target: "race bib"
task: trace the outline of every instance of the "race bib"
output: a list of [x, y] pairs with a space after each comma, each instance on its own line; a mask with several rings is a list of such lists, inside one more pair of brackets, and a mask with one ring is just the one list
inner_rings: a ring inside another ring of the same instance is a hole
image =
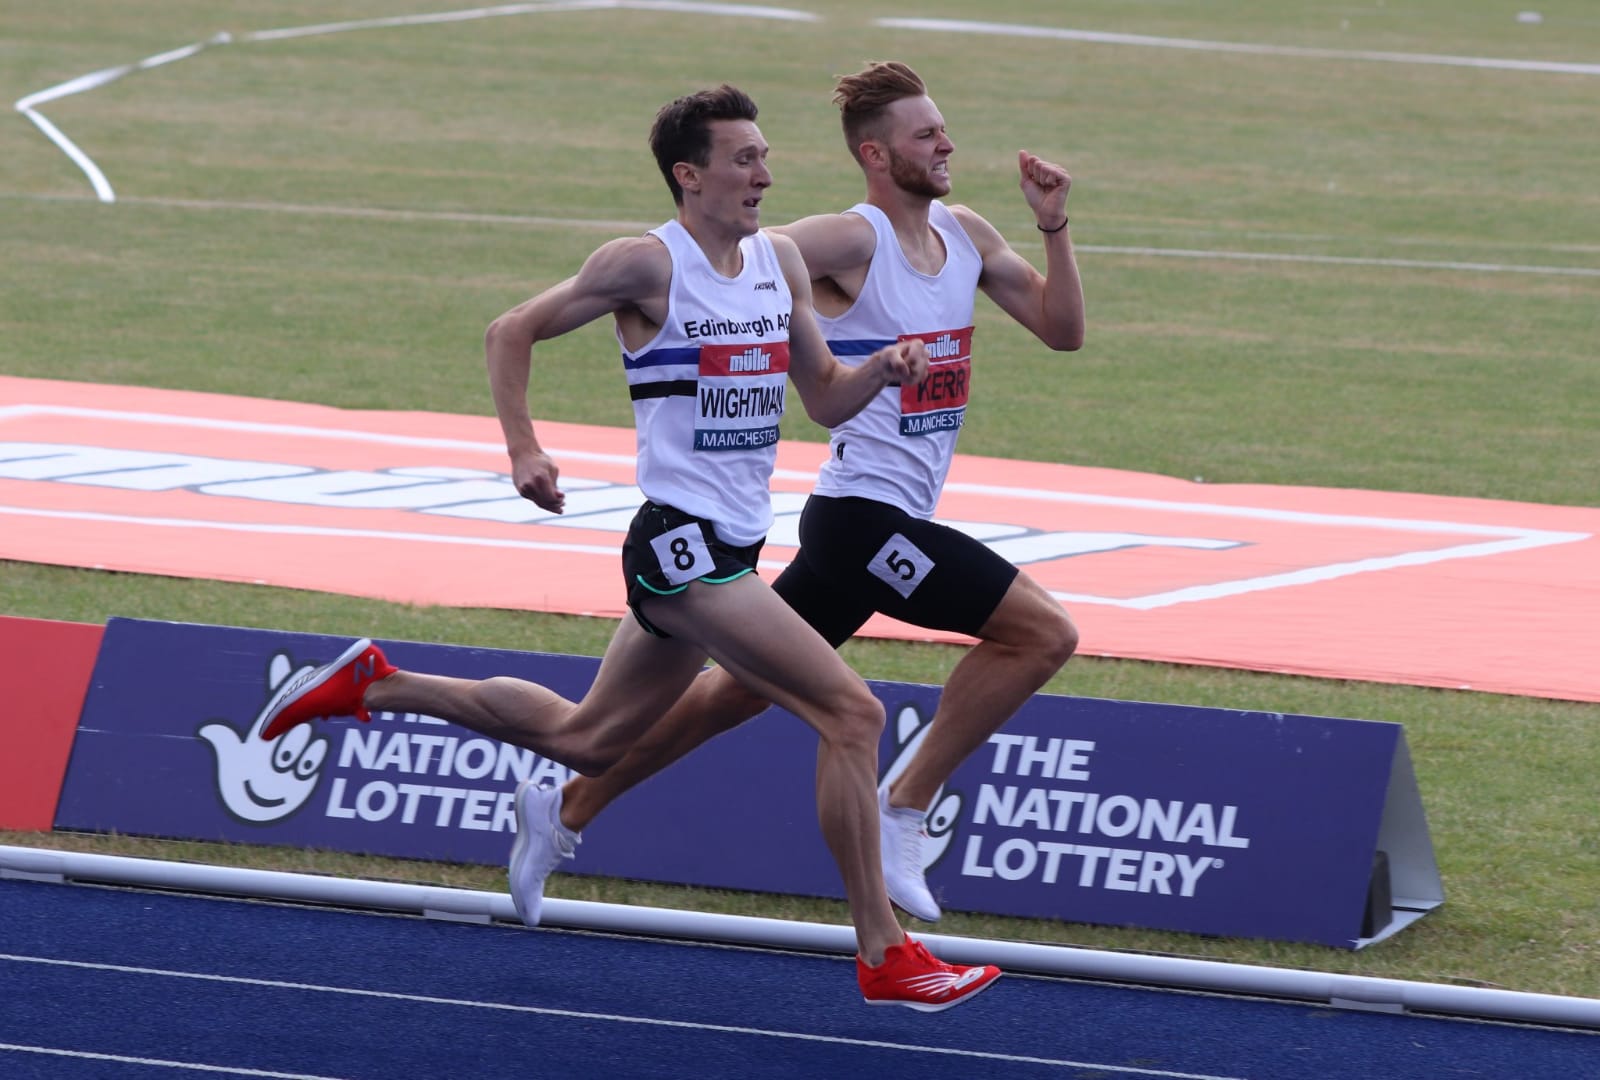
[[759, 449], [778, 443], [779, 423], [784, 411], [789, 357], [787, 341], [729, 345], [705, 345], [700, 348], [694, 445], [696, 451], [714, 451]]
[[964, 329], [902, 336], [900, 340], [921, 339], [928, 351], [930, 362], [928, 374], [921, 382], [901, 387], [900, 435], [919, 436], [962, 427], [970, 390], [972, 326]]
[[654, 537], [650, 541], [663, 575], [671, 585], [682, 585], [700, 578], [713, 570], [713, 561], [699, 524], [691, 522]]
[[900, 533], [895, 533], [880, 549], [869, 564], [869, 571], [907, 599], [933, 569], [935, 564], [929, 557]]

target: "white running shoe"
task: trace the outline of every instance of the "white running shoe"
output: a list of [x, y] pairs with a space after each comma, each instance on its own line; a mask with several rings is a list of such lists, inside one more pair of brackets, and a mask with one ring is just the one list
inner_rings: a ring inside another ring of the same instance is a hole
[[575, 858], [575, 846], [582, 838], [560, 824], [559, 815], [562, 802], [561, 787], [539, 787], [530, 779], [520, 781], [514, 796], [517, 835], [510, 856], [508, 870], [509, 887], [516, 911], [524, 924], [532, 928], [539, 925], [546, 878], [563, 862]]
[[942, 912], [926, 885], [923, 858], [923, 845], [927, 837], [925, 828], [926, 814], [912, 809], [892, 808], [889, 803], [888, 786], [879, 787], [881, 859], [886, 888], [891, 901], [912, 916], [932, 923], [940, 919]]

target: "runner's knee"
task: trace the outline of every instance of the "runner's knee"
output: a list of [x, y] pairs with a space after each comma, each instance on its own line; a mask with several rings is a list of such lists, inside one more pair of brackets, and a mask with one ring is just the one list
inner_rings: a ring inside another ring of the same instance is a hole
[[863, 686], [860, 692], [839, 700], [829, 708], [823, 722], [817, 725], [819, 734], [834, 750], [852, 753], [876, 753], [885, 723], [885, 711], [881, 703]]
[[984, 641], [1036, 658], [1039, 666], [1053, 672], [1067, 663], [1079, 645], [1079, 634], [1075, 623], [1062, 605], [1029, 580], [1019, 576], [1012, 590], [980, 634]]
[[1056, 616], [1047, 620], [1041, 627], [1037, 649], [1043, 661], [1055, 669], [1063, 667], [1074, 654], [1079, 642], [1079, 635], [1075, 623], [1065, 611], [1058, 609]]

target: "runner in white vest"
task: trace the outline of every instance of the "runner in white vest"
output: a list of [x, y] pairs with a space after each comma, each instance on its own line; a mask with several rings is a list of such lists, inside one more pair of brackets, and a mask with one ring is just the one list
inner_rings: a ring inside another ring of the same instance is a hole
[[[811, 308], [811, 284], [795, 242], [759, 232], [759, 205], [772, 180], [753, 101], [731, 86], [679, 98], [659, 112], [651, 133], [651, 147], [678, 207], [677, 218], [644, 236], [615, 239], [595, 250], [576, 274], [493, 321], [484, 339], [491, 387], [518, 491], [549, 512], [564, 510], [558, 467], [535, 437], [527, 399], [533, 347], [611, 314], [636, 411], [639, 484], [646, 497], [623, 544], [623, 567], [632, 619], [621, 620], [589, 693], [576, 704], [540, 685], [508, 677], [468, 680], [396, 670], [367, 638], [285, 687], [268, 711], [263, 736], [272, 740], [309, 719], [379, 710], [436, 716], [534, 751], [584, 774], [599, 774], [616, 763], [686, 690], [710, 658], [750, 694], [781, 703], [819, 731], [818, 810], [822, 830], [839, 866], [856, 931], [858, 983], [866, 1002], [938, 1011], [969, 999], [1000, 976], [993, 966], [958, 967], [941, 962], [901, 929], [884, 888], [879, 851], [876, 755], [884, 708], [823, 638], [752, 571], [771, 519], [769, 491], [787, 376], [813, 420], [830, 427], [845, 422], [887, 387], [921, 382], [928, 368], [921, 341], [893, 342], [848, 367], [830, 355]], [[512, 896], [525, 923], [538, 924], [551, 794], [524, 781], [515, 797], [518, 837], [511, 856]]]
[[[1045, 248], [1047, 272], [1042, 275], [975, 211], [939, 201], [950, 192], [948, 160], [954, 148], [920, 78], [902, 63], [878, 63], [839, 81], [836, 94], [848, 147], [866, 176], [867, 199], [842, 214], [818, 215], [775, 230], [795, 240], [808, 266], [819, 320], [833, 353], [846, 363], [859, 363], [890, 342], [917, 336], [930, 351], [930, 375], [919, 383], [883, 390], [868, 407], [832, 429], [829, 455], [801, 518], [799, 552], [773, 588], [836, 648], [878, 611], [919, 626], [968, 634], [979, 639], [951, 672], [934, 718], [912, 760], [885, 775], [879, 791], [885, 881], [893, 902], [920, 919], [937, 920], [942, 910], [925, 883], [925, 814], [954, 770], [1067, 662], [1077, 646], [1077, 629], [1061, 605], [1033, 580], [977, 540], [931, 520], [953, 456], [974, 375], [973, 308], [978, 289], [1055, 351], [1081, 348], [1085, 327], [1083, 293], [1067, 227], [1068, 173], [1026, 151], [1019, 153], [1020, 186]], [[708, 739], [760, 713], [769, 703], [721, 671], [708, 672], [619, 765], [597, 778], [577, 778], [552, 794], [543, 839], [523, 856], [532, 866], [516, 877], [542, 892], [544, 878], [574, 854], [579, 833], [616, 797]]]

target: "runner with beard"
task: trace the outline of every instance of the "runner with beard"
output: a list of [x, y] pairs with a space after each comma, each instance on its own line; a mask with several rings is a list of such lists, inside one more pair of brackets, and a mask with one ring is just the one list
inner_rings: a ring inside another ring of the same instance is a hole
[[[353, 642], [335, 659], [289, 680], [266, 711], [263, 736], [271, 740], [312, 719], [383, 711], [434, 716], [533, 751], [581, 773], [600, 773], [621, 759], [714, 660], [742, 697], [779, 702], [818, 731], [817, 806], [822, 833], [838, 865], [856, 934], [858, 984], [866, 1003], [938, 1011], [971, 999], [1001, 976], [993, 965], [955, 966], [938, 960], [900, 927], [882, 881], [875, 783], [883, 707], [832, 647], [753, 572], [772, 517], [769, 486], [788, 383], [792, 381], [810, 417], [826, 426], [842, 424], [889, 388], [922, 383], [929, 366], [923, 342], [893, 340], [847, 365], [830, 355], [812, 310], [810, 279], [794, 242], [759, 229], [760, 202], [773, 181], [754, 101], [730, 85], [675, 99], [659, 111], [650, 133], [650, 146], [676, 205], [676, 217], [644, 235], [614, 239], [594, 250], [576, 274], [501, 314], [484, 335], [489, 381], [518, 492], [553, 514], [566, 507], [557, 465], [536, 438], [527, 399], [534, 346], [610, 315], [635, 411], [639, 486], [646, 497], [624, 540], [621, 558], [631, 617], [620, 621], [590, 689], [577, 703], [544, 686], [509, 676], [472, 680], [397, 669], [368, 638]], [[541, 832], [529, 814], [537, 792], [525, 785], [518, 792], [512, 867], [525, 866]], [[540, 899], [524, 889], [512, 893], [523, 920], [537, 924]]]
[[[909, 914], [932, 922], [942, 914], [924, 879], [925, 813], [952, 772], [1068, 661], [1077, 646], [1078, 632], [1063, 607], [1025, 573], [970, 536], [931, 520], [952, 460], [971, 385], [974, 299], [978, 289], [1052, 350], [1075, 351], [1085, 340], [1084, 300], [1068, 227], [1069, 173], [1025, 150], [1018, 153], [1019, 185], [1046, 251], [1046, 274], [1015, 252], [992, 225], [969, 207], [941, 202], [951, 191], [949, 160], [955, 148], [921, 79], [904, 63], [880, 62], [839, 80], [835, 95], [848, 148], [865, 175], [866, 199], [843, 213], [813, 216], [773, 230], [794, 240], [806, 263], [819, 322], [835, 356], [851, 364], [900, 339], [921, 338], [929, 348], [929, 375], [919, 384], [884, 389], [861, 413], [831, 429], [830, 453], [801, 517], [799, 553], [774, 583], [774, 590], [836, 649], [877, 611], [921, 627], [967, 634], [978, 639], [952, 671], [922, 743], [903, 771], [879, 786], [881, 854], [889, 897]], [[664, 719], [639, 740], [621, 762], [598, 777], [576, 777], [562, 788], [525, 786], [518, 791], [519, 822], [528, 828], [510, 865], [510, 885], [526, 918], [536, 923], [546, 877], [574, 855], [580, 832], [616, 797], [709, 739], [762, 712], [770, 703], [719, 668], [702, 674]]]

